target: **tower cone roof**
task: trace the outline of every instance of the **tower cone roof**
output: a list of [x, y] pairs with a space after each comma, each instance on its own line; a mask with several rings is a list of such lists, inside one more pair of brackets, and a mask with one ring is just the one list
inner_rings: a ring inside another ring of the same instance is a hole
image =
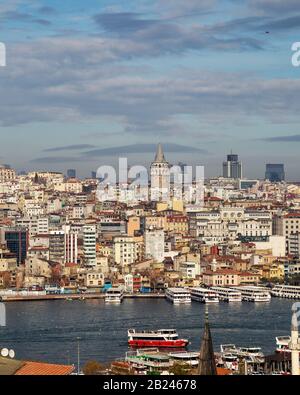
[[204, 332], [201, 345], [199, 358], [198, 375], [207, 376], [217, 375], [217, 371], [214, 353], [213, 346], [212, 338], [210, 328], [208, 316], [208, 310], [206, 305], [205, 320], [205, 325]]
[[159, 143], [157, 147], [156, 157], [155, 158], [155, 162], [160, 163], [167, 163], [167, 162], [164, 155], [163, 149], [161, 144]]

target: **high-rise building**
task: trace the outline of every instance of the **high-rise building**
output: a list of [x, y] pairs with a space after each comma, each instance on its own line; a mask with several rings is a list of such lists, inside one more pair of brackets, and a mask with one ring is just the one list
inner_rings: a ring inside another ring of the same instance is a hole
[[28, 233], [27, 229], [21, 228], [16, 228], [14, 229], [10, 229], [5, 231], [5, 239], [7, 247], [11, 253], [15, 254], [17, 259], [17, 264], [19, 265], [24, 263], [27, 257], [28, 245], [29, 244], [28, 237]]
[[169, 201], [170, 197], [170, 167], [164, 156], [163, 150], [161, 144], [158, 144], [156, 156], [154, 161], [151, 165], [151, 201]]
[[84, 261], [86, 266], [96, 266], [96, 225], [93, 224], [89, 224], [84, 226], [83, 233], [83, 243], [84, 257]]
[[68, 169], [67, 172], [67, 178], [76, 178], [76, 170], [74, 169]]
[[49, 259], [52, 261], [62, 263], [64, 262], [65, 252], [65, 233], [62, 231], [51, 231], [49, 237]]
[[65, 262], [68, 263], [77, 263], [78, 255], [78, 235], [75, 233], [70, 232], [66, 232], [65, 235]]
[[223, 162], [223, 177], [226, 178], [241, 179], [242, 177], [242, 164], [239, 160], [238, 155], [234, 154], [231, 154], [227, 155], [227, 161]]
[[63, 230], [55, 231], [51, 231], [49, 237], [49, 256], [50, 260], [61, 263], [77, 263], [78, 253], [78, 244], [77, 242], [78, 238], [77, 234], [71, 232], [69, 226], [64, 226]]
[[285, 177], [284, 164], [266, 164], [266, 166], [265, 179], [270, 181], [271, 182], [280, 182], [285, 180]]

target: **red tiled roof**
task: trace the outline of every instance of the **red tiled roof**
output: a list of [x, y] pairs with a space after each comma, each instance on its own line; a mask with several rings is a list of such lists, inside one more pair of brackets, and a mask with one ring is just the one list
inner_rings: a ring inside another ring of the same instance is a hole
[[14, 374], [16, 375], [27, 376], [53, 376], [70, 375], [74, 370], [74, 366], [68, 365], [63, 365], [51, 364], [35, 362], [25, 362], [25, 364]]

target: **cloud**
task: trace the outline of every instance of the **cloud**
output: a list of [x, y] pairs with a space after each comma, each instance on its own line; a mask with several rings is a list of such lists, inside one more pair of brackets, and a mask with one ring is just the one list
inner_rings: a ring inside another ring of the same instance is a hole
[[55, 156], [53, 157], [42, 157], [30, 160], [30, 163], [37, 164], [48, 164], [67, 163], [76, 162], [81, 161], [81, 159], [77, 157], [69, 157], [59, 156]]
[[262, 140], [266, 142], [300, 142], [300, 135], [291, 135], [287, 136], [279, 136], [264, 138], [260, 140]]
[[57, 10], [54, 8], [50, 6], [43, 6], [38, 9], [38, 11], [39, 13], [47, 15], [52, 15], [57, 14]]
[[[8, 67], [0, 72], [0, 83], [5, 95], [0, 96], [0, 116], [2, 127], [35, 122], [74, 122], [104, 118], [113, 119], [127, 132], [149, 136], [172, 133], [187, 135], [190, 131], [177, 121], [180, 116], [193, 116], [196, 122], [216, 124], [254, 118], [258, 118], [273, 122], [296, 122], [300, 109], [299, 97], [300, 80], [284, 78], [264, 79], [255, 78], [247, 73], [235, 73], [207, 72], [184, 68], [158, 75], [149, 73], [146, 66], [138, 70], [135, 66], [120, 65], [121, 60], [130, 59], [162, 50], [149, 44], [136, 43], [129, 39], [123, 40], [108, 38], [100, 38], [72, 39], [59, 37], [12, 45], [8, 49]], [[176, 35], [169, 40], [176, 40]]]
[[299, 29], [300, 27], [300, 15], [295, 15], [297, 16], [293, 16], [286, 18], [282, 18], [277, 20], [269, 21], [271, 22], [265, 24], [265, 27], [271, 30], [286, 30]]
[[142, 19], [140, 14], [131, 12], [120, 12], [118, 13], [106, 13], [96, 14], [94, 17], [95, 22], [106, 30], [113, 32], [124, 33], [131, 31], [131, 32], [145, 29], [159, 22], [156, 20]]
[[[135, 154], [152, 153], [156, 153], [157, 144], [132, 144], [134, 145], [121, 146], [92, 150], [85, 153], [84, 152], [84, 156], [89, 157], [109, 156], [127, 154]], [[194, 147], [186, 146], [170, 143], [163, 143], [163, 148], [165, 152], [174, 153], [194, 153], [207, 154], [209, 153], [205, 150]]]
[[68, 151], [78, 150], [89, 149], [95, 147], [94, 145], [86, 144], [76, 144], [78, 145], [63, 146], [51, 148], [45, 149], [44, 152], [51, 152]]
[[300, 12], [300, 4], [299, 0], [249, 0], [249, 7], [255, 10], [260, 11], [268, 15], [275, 14], [282, 15], [290, 13], [293, 13]]

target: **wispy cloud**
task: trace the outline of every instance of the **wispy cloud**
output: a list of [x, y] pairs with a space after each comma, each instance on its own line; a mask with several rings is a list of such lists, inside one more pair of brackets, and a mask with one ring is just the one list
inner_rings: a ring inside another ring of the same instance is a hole
[[[85, 153], [84, 156], [90, 157], [109, 156], [115, 156], [123, 154], [133, 154], [154, 153], [156, 150], [156, 144], [131, 144], [133, 145], [121, 146], [117, 146], [108, 148], [98, 149], [92, 150]], [[207, 154], [209, 153], [205, 150], [194, 147], [180, 145], [176, 144], [168, 143], [164, 143], [163, 146], [165, 152], [174, 153], [196, 153]]]
[[90, 149], [95, 147], [94, 145], [86, 144], [75, 144], [77, 145], [62, 146], [45, 149], [44, 152], [51, 152], [68, 151], [72, 151]]
[[261, 140], [267, 142], [300, 142], [300, 135], [291, 135], [287, 136], [279, 136], [271, 137], [260, 139]]

